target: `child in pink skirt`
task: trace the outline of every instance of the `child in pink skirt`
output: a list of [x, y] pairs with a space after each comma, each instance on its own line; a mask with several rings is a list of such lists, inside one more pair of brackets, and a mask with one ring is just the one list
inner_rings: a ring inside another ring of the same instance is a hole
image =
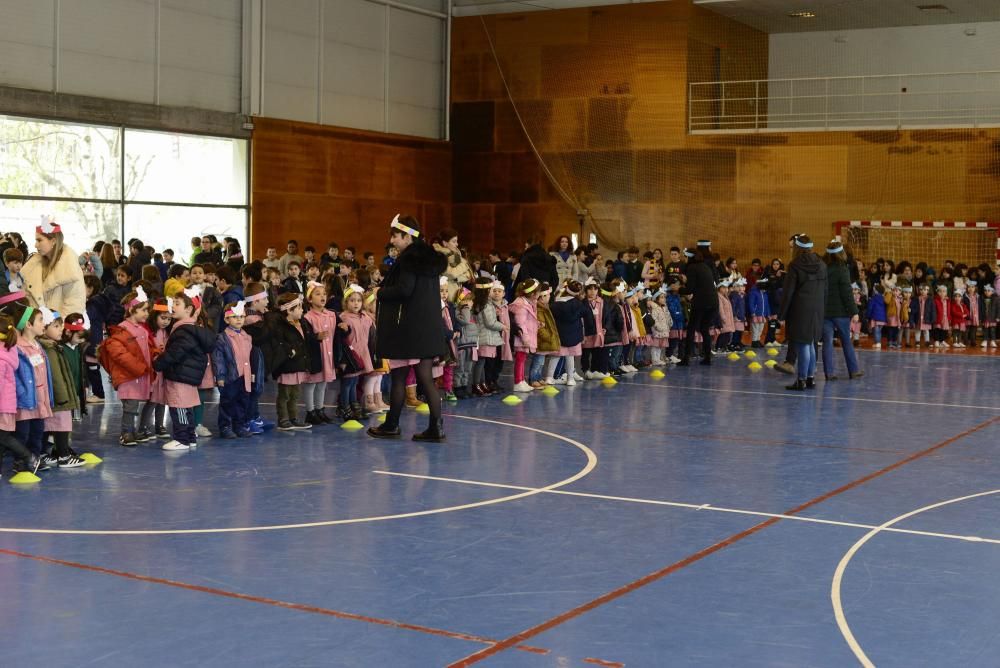
[[14, 323], [9, 316], [0, 315], [0, 465], [6, 453], [10, 452], [15, 461], [15, 469], [22, 470], [36, 471], [40, 461], [13, 435], [16, 429], [15, 416], [17, 409], [17, 393], [20, 388], [16, 381], [19, 359], [18, 349], [15, 347], [18, 339]]
[[[45, 332], [41, 312], [33, 307], [27, 306], [13, 312], [19, 334], [16, 345], [19, 359], [16, 376], [18, 389], [15, 431], [16, 437], [35, 456], [41, 459], [39, 470], [49, 469], [55, 463], [53, 458], [43, 456], [44, 434], [44, 419], [52, 417], [51, 407], [53, 402], [51, 372], [44, 351], [37, 340]], [[29, 386], [32, 381], [35, 387]]]
[[322, 283], [311, 281], [306, 286], [306, 299], [308, 310], [304, 316], [311, 326], [318, 342], [322, 367], [320, 372], [309, 374], [303, 388], [306, 411], [305, 422], [314, 425], [331, 424], [334, 420], [324, 412], [327, 384], [336, 379], [333, 345], [337, 318], [336, 313], [326, 308], [327, 292], [325, 287]]
[[52, 415], [44, 420], [45, 432], [52, 436], [54, 457], [60, 468], [73, 468], [82, 466], [86, 463], [70, 448], [70, 437], [73, 426], [73, 411], [80, 406], [80, 397], [76, 389], [73, 374], [62, 344], [64, 323], [58, 313], [45, 308], [41, 308], [44, 331], [38, 342], [45, 352], [51, 372], [53, 393]]
[[341, 390], [338, 408], [338, 413], [344, 420], [368, 418], [367, 413], [357, 398], [357, 391], [359, 380], [373, 371], [368, 343], [373, 320], [363, 310], [364, 291], [361, 287], [351, 284], [345, 292], [341, 322], [337, 327], [343, 332], [340, 339], [341, 343], [349, 349], [350, 361], [342, 364], [341, 375]]
[[[382, 413], [389, 410], [389, 406], [384, 403], [381, 389], [382, 381], [386, 374], [388, 367], [375, 357], [375, 352], [369, 345], [373, 367], [373, 372], [364, 377], [362, 391], [364, 405], [366, 405], [369, 413]], [[372, 323], [369, 338], [370, 342], [375, 340], [376, 291], [368, 291], [364, 298], [364, 312], [370, 318]]]
[[490, 346], [480, 346], [479, 356], [484, 360], [484, 389], [486, 394], [495, 394], [500, 391], [499, 380], [504, 362], [513, 361], [513, 354], [510, 343], [510, 318], [508, 305], [505, 298], [506, 291], [504, 285], [499, 281], [494, 280], [490, 286], [488, 299], [493, 311], [493, 315], [500, 327], [500, 343], [494, 347]]
[[[169, 438], [169, 434], [164, 425], [167, 406], [163, 373], [156, 373], [151, 385], [151, 394], [150, 399], [143, 407], [140, 419], [141, 429], [145, 432], [153, 434], [156, 438]], [[154, 358], [165, 348], [169, 334], [169, 329], [172, 322], [172, 317], [170, 313], [170, 306], [166, 299], [159, 299], [152, 306], [147, 323], [153, 338]]]
[[538, 319], [537, 314], [537, 297], [540, 284], [537, 279], [528, 279], [518, 284], [516, 291], [517, 297], [509, 308], [514, 324], [514, 376], [515, 384], [513, 388], [514, 392], [531, 392], [535, 389], [526, 382], [526, 363], [529, 355], [534, 353], [537, 348]]

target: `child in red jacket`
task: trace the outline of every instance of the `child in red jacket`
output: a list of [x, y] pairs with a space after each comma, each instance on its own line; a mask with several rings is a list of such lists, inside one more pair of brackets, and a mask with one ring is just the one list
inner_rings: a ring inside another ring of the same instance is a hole
[[961, 291], [956, 290], [950, 303], [949, 318], [952, 330], [952, 348], [966, 348], [965, 344], [962, 342], [963, 336], [967, 328], [969, 320], [969, 311], [968, 307], [964, 301], [964, 296]]
[[110, 336], [101, 344], [100, 362], [108, 372], [123, 406], [120, 445], [129, 447], [153, 439], [154, 435], [144, 430], [136, 432], [136, 420], [143, 405], [149, 402], [155, 375], [152, 368], [153, 354], [156, 347], [146, 322], [149, 315], [148, 298], [142, 288], [138, 287], [135, 291], [128, 293], [122, 300], [126, 316], [120, 325], [109, 327]]

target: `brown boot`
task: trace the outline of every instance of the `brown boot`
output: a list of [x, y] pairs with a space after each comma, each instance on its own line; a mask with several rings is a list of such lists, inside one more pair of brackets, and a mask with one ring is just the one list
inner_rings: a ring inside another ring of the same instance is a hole
[[421, 403], [417, 397], [417, 390], [416, 386], [406, 386], [406, 396], [405, 405], [411, 408], [415, 408], [421, 405]]
[[362, 404], [365, 411], [369, 413], [374, 413], [378, 412], [378, 408], [374, 402], [374, 397], [371, 395], [364, 395]]

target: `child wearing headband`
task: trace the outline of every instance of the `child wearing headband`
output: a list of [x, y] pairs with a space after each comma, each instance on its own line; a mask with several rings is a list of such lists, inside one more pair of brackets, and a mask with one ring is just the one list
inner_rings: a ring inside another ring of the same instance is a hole
[[991, 284], [987, 282], [984, 286], [984, 293], [982, 298], [983, 312], [983, 327], [984, 337], [981, 348], [996, 348], [997, 325], [1000, 320], [1000, 300], [995, 293], [995, 287]]
[[[926, 346], [930, 348], [930, 335], [936, 313], [933, 299], [930, 295], [930, 285], [922, 282], [919, 286], [917, 295], [912, 296], [910, 306], [910, 321], [911, 329], [916, 332], [916, 338], [915, 347], [921, 348], [921, 338]], [[855, 294], [860, 291], [859, 287], [855, 287]]]
[[459, 332], [459, 336], [456, 342], [457, 354], [457, 365], [454, 378], [455, 387], [454, 392], [458, 399], [466, 399], [471, 396], [470, 391], [471, 373], [474, 364], [478, 359], [479, 323], [472, 311], [473, 293], [466, 288], [460, 286], [455, 295], [456, 326]]
[[549, 383], [558, 363], [561, 343], [555, 320], [550, 307], [552, 288], [548, 283], [543, 282], [540, 287], [536, 307], [536, 315], [538, 322], [536, 353], [532, 356], [530, 370], [528, 376], [529, 384], [535, 389], [544, 389]]
[[17, 409], [18, 390], [23, 384], [16, 381], [19, 364], [19, 355], [16, 345], [18, 338], [14, 323], [9, 316], [0, 315], [0, 475], [2, 475], [2, 466], [4, 457], [9, 452], [14, 459], [16, 470], [36, 471], [40, 462], [15, 436], [16, 427], [15, 416]]
[[489, 296], [490, 302], [495, 308], [498, 320], [504, 328], [501, 345], [497, 348], [495, 356], [487, 361], [484, 371], [484, 380], [490, 393], [495, 394], [501, 391], [499, 382], [504, 363], [513, 361], [512, 338], [510, 334], [511, 323], [509, 306], [506, 298], [507, 290], [499, 281], [495, 281], [490, 290]]
[[[982, 294], [978, 294], [978, 281], [971, 279], [967, 279], [966, 284], [966, 293], [962, 297], [968, 311], [968, 326], [966, 332], [966, 337], [965, 344], [970, 347], [975, 347], [977, 340], [977, 332], [982, 325], [984, 309]], [[985, 347], [985, 338], [983, 347]]]
[[513, 342], [514, 358], [514, 392], [529, 393], [538, 388], [531, 386], [526, 380], [526, 365], [529, 355], [534, 353], [537, 349], [538, 320], [537, 315], [537, 301], [541, 283], [535, 279], [527, 279], [518, 284], [516, 290], [516, 298], [509, 308], [513, 320], [512, 331], [514, 338]]
[[98, 348], [104, 339], [105, 331], [105, 322], [111, 306], [109, 301], [102, 291], [103, 287], [99, 278], [94, 275], [85, 275], [84, 279], [86, 298], [86, 315], [89, 322], [88, 344], [85, 351], [87, 378], [90, 389], [90, 394], [85, 401], [89, 404], [94, 403], [103, 403], [105, 396], [100, 364], [97, 358], [98, 354]]
[[16, 437], [32, 454], [40, 459], [39, 471], [49, 469], [56, 463], [54, 459], [43, 455], [44, 435], [44, 420], [52, 416], [53, 397], [51, 371], [45, 354], [37, 340], [45, 331], [41, 311], [29, 305], [15, 312], [16, 327], [19, 333], [16, 344], [19, 359], [16, 377], [17, 406], [15, 431]]
[[368, 418], [368, 412], [358, 399], [358, 385], [373, 369], [369, 344], [371, 331], [374, 321], [363, 311], [364, 291], [360, 286], [353, 284], [346, 289], [344, 300], [344, 310], [341, 314], [337, 332], [336, 342], [339, 352], [340, 379], [341, 383], [338, 407], [338, 415], [344, 420], [359, 420]]
[[604, 349], [607, 355], [608, 363], [608, 372], [612, 375], [622, 375], [619, 367], [621, 363], [623, 340], [625, 333], [625, 318], [622, 307], [623, 299], [626, 289], [624, 281], [615, 277], [600, 290], [603, 301], [602, 325], [604, 330]]
[[605, 303], [600, 293], [600, 286], [596, 280], [590, 277], [585, 284], [585, 304], [590, 310], [595, 323], [595, 333], [585, 335], [582, 344], [581, 366], [586, 380], [599, 380], [606, 377], [608, 361], [606, 355], [607, 351], [604, 347], [604, 326], [603, 315]]
[[[456, 401], [458, 397], [454, 393], [454, 382], [455, 368], [458, 360], [457, 341], [461, 335], [460, 327], [457, 323], [456, 306], [448, 299], [451, 288], [448, 276], [441, 275], [439, 279], [439, 295], [441, 303], [441, 314], [444, 330], [445, 343], [448, 351], [446, 356], [435, 361], [432, 371], [437, 376], [441, 376], [441, 387], [444, 401]], [[417, 383], [415, 373], [410, 372], [407, 378], [407, 393], [408, 405], [417, 406], [421, 403], [417, 396]]]
[[223, 311], [226, 328], [217, 335], [214, 348], [211, 357], [213, 372], [220, 393], [218, 419], [220, 437], [228, 440], [250, 437], [248, 412], [250, 391], [255, 379], [251, 364], [252, 339], [249, 334], [243, 331], [246, 304], [243, 300], [226, 304]]
[[932, 328], [932, 336], [935, 348], [948, 348], [949, 344], [947, 343], [948, 333], [950, 329], [950, 303], [948, 297], [948, 290], [947, 286], [943, 284], [938, 284], [934, 301], [935, 315], [934, 324]]
[[73, 413], [80, 405], [78, 385], [80, 377], [75, 378], [63, 346], [64, 322], [58, 313], [42, 308], [44, 330], [39, 342], [45, 352], [51, 373], [53, 393], [52, 416], [44, 420], [45, 433], [52, 438], [54, 444], [53, 453], [59, 468], [73, 468], [82, 466], [86, 463], [70, 448], [70, 439], [73, 427]]
[[872, 334], [874, 340], [873, 347], [875, 350], [881, 349], [882, 331], [887, 321], [887, 302], [884, 293], [885, 287], [880, 283], [876, 283], [873, 287], [873, 292], [869, 300], [866, 317], [869, 321]]
[[319, 372], [321, 368], [318, 343], [309, 321], [303, 319], [303, 305], [302, 294], [286, 293], [279, 296], [277, 304], [280, 315], [273, 322], [273, 367], [272, 374], [278, 383], [277, 409], [278, 417], [278, 429], [284, 431], [310, 429], [313, 425], [301, 422], [297, 418], [297, 404], [299, 396], [299, 386], [305, 383], [310, 374]]
[[162, 353], [154, 360], [153, 368], [164, 375], [164, 394], [171, 418], [172, 439], [161, 447], [166, 451], [184, 451], [197, 446], [196, 424], [193, 410], [202, 404], [198, 389], [210, 372], [209, 356], [215, 346], [216, 336], [212, 330], [199, 324], [196, 320], [199, 313], [199, 299], [184, 291], [175, 295], [171, 301], [174, 323]]
[[133, 447], [139, 443], [151, 440], [155, 436], [143, 429], [137, 430], [137, 420], [141, 409], [151, 400], [152, 384], [155, 377], [152, 366], [155, 344], [146, 323], [149, 317], [149, 302], [145, 292], [140, 289], [127, 293], [121, 301], [126, 316], [120, 324], [109, 327], [109, 336], [102, 345], [100, 351], [101, 362], [108, 373], [122, 403], [122, 414], [119, 444], [126, 447]]
[[729, 297], [733, 313], [735, 328], [731, 344], [730, 349], [737, 352], [744, 351], [743, 334], [746, 329], [747, 313], [746, 291], [747, 281], [745, 278], [741, 277], [736, 279], [731, 288]]
[[246, 286], [244, 292], [247, 304], [243, 330], [250, 334], [253, 344], [251, 351], [251, 361], [257, 381], [251, 387], [248, 407], [249, 423], [248, 429], [252, 435], [260, 435], [276, 426], [274, 422], [264, 420], [259, 411], [259, 400], [266, 381], [271, 375], [270, 360], [263, 350], [269, 350], [271, 339], [271, 328], [265, 318], [278, 318], [278, 314], [269, 314], [269, 294], [265, 285], [258, 282], [249, 282]]
[[952, 338], [952, 348], [964, 349], [967, 346], [963, 342], [969, 321], [969, 309], [964, 300], [964, 296], [962, 291], [956, 289], [949, 307], [949, 319], [951, 324]]
[[[160, 439], [170, 439], [170, 433], [164, 426], [167, 405], [163, 373], [154, 372], [155, 376], [152, 382], [150, 399], [143, 407], [140, 417], [141, 428]], [[162, 352], [166, 345], [173, 320], [170, 311], [171, 307], [167, 299], [156, 299], [151, 307], [147, 324], [153, 339], [153, 355], [154, 359]]]
[[322, 370], [309, 376], [303, 387], [306, 411], [305, 422], [314, 425], [332, 424], [333, 419], [324, 412], [327, 385], [336, 379], [333, 345], [338, 315], [326, 308], [327, 294], [324, 284], [311, 280], [306, 286], [306, 298], [308, 309], [304, 316], [311, 326], [319, 343], [319, 353]]
[[687, 313], [684, 302], [680, 294], [681, 280], [678, 279], [669, 283], [665, 301], [666, 307], [671, 319], [671, 324], [667, 350], [665, 352], [665, 356], [668, 361], [675, 364], [681, 361], [678, 352], [681, 352], [680, 348], [686, 337]]
[[373, 372], [364, 378], [362, 392], [369, 413], [383, 413], [388, 411], [390, 407], [384, 402], [382, 394], [383, 381], [388, 380], [388, 361], [380, 358], [376, 355], [374, 343], [376, 335], [377, 290], [368, 290], [364, 296], [364, 313], [373, 321], [369, 336], [369, 349], [372, 358]]
[[[550, 308], [557, 332], [560, 346], [556, 356], [550, 358], [546, 383], [573, 386], [577, 384], [576, 377], [575, 358], [583, 353], [583, 342], [586, 335], [595, 336], [597, 330], [593, 313], [584, 299], [584, 286], [576, 280], [569, 280], [561, 290], [555, 301], [551, 303]], [[558, 359], [562, 359], [565, 366], [565, 375], [554, 377]]]
[[70, 313], [64, 320], [64, 331], [62, 339], [63, 352], [66, 357], [73, 375], [73, 389], [77, 396], [79, 408], [73, 414], [73, 421], [80, 421], [82, 417], [88, 415], [87, 404], [87, 364], [85, 356], [89, 345], [88, 341], [90, 334], [89, 330], [90, 324], [85, 315], [80, 313]]
[[648, 313], [652, 319], [652, 324], [649, 331], [647, 342], [651, 352], [651, 366], [665, 366], [670, 342], [670, 332], [672, 324], [671, 316], [666, 307], [667, 291], [662, 287], [657, 291], [651, 294], [647, 302]]
[[492, 363], [498, 356], [498, 350], [502, 347], [507, 328], [499, 321], [497, 307], [489, 298], [495, 284], [502, 301], [504, 289], [503, 285], [491, 277], [482, 277], [477, 279], [473, 295], [473, 301], [470, 311], [478, 326], [477, 347], [477, 358], [473, 364], [470, 380], [470, 396], [481, 397], [492, 394], [485, 378], [485, 371], [488, 362]]

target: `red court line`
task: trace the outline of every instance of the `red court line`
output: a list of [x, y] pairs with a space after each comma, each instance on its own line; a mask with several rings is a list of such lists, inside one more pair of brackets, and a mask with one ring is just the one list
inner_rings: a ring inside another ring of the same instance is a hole
[[[449, 665], [448, 668], [465, 668], [508, 649], [520, 643], [656, 581], [699, 561], [710, 555], [723, 549], [779, 522], [782, 518], [770, 518], [658, 570], [523, 631], [500, 642], [485, 648]], [[1000, 420], [997, 416], [936, 444], [856, 480], [852, 481], [787, 511], [782, 515], [794, 515], [843, 493], [853, 489], [939, 450], [965, 437], [982, 430]]]
[[600, 659], [590, 658], [586, 658], [582, 660], [585, 663], [601, 666], [608, 668], [625, 668], [625, 663], [605, 661]]
[[[449, 631], [425, 626], [345, 612], [309, 605], [287, 602], [269, 598], [250, 595], [172, 580], [148, 576], [76, 562], [0, 548], [0, 554], [28, 559], [49, 564], [62, 566], [149, 583], [157, 584], [249, 602], [268, 605], [303, 612], [323, 615], [348, 620], [368, 623], [452, 639], [491, 645], [498, 641], [470, 634]], [[527, 652], [545, 655], [549, 654], [550, 650], [520, 644], [516, 649]]]

